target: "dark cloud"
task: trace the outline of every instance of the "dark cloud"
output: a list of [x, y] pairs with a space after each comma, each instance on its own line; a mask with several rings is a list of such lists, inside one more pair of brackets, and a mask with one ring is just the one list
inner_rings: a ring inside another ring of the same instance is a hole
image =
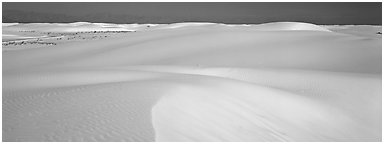
[[381, 2], [353, 3], [297, 3], [293, 2], [289, 3], [263, 3], [259, 2], [243, 3], [220, 3], [216, 2], [212, 3], [191, 3], [181, 2], [177, 3], [173, 2], [153, 3], [152, 2], [138, 3], [127, 2], [123, 3], [102, 2], [84, 3], [73, 2], [59, 3], [57, 2], [45, 3], [33, 2], [35, 3], [19, 2], [15, 3], [11, 2], [3, 2], [3, 22], [70, 22], [79, 21], [100, 22], [123, 23], [165, 23], [191, 21], [199, 21], [229, 23], [260, 23], [276, 21], [299, 21], [320, 24], [370, 24], [381, 25]]

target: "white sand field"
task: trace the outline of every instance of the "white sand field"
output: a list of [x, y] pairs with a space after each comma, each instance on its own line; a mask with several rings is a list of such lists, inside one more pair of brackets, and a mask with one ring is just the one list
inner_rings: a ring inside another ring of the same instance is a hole
[[3, 24], [2, 69], [3, 76], [2, 99], [3, 141], [196, 141], [252, 141], [257, 142], [268, 141], [272, 142], [279, 141], [382, 141], [382, 52], [381, 33], [381, 26], [321, 26], [307, 23], [291, 22], [280, 22], [255, 25], [231, 25], [208, 23], [142, 24], [113, 24], [78, 22], [79, 23], [61, 24], [34, 23], [30, 24]]

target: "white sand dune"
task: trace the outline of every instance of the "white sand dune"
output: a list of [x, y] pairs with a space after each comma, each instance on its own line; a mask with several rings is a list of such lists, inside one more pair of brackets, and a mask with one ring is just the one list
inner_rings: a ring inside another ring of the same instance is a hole
[[318, 31], [328, 31], [329, 33], [329, 30], [323, 27], [315, 25], [315, 24], [306, 23], [292, 22], [276, 22], [272, 23], [269, 23], [257, 25], [256, 27], [261, 30], [273, 30], [277, 31], [288, 30], [301, 30]]
[[3, 34], [2, 37], [3, 41], [14, 40], [23, 40], [37, 38], [35, 37], [22, 36], [18, 35], [6, 34]]
[[5, 25], [7, 30], [15, 30], [13, 31], [20, 30], [29, 31], [48, 32], [73, 32], [92, 31], [133, 31], [122, 27], [106, 27], [102, 25], [85, 22], [77, 22], [75, 23], [66, 24], [54, 23], [37, 23], [21, 24], [3, 25], [3, 28]]
[[382, 32], [382, 30], [381, 26], [362, 25], [361, 25], [333, 25], [329, 26], [322, 26], [332, 31], [342, 33], [348, 34], [365, 37], [381, 38], [381, 34], [377, 34], [378, 32]]
[[21, 24], [3, 25], [3, 30], [10, 32], [23, 29], [45, 32], [82, 31], [121, 29], [138, 31], [115, 37], [92, 41], [70, 41], [53, 46], [9, 51], [3, 54], [3, 141], [381, 141], [381, 112], [381, 68], [381, 36], [366, 36], [345, 31], [335, 32], [332, 28], [305, 23], [291, 22], [281, 22], [256, 25], [229, 25], [209, 23], [147, 24], [112, 24], [79, 22], [68, 24]]

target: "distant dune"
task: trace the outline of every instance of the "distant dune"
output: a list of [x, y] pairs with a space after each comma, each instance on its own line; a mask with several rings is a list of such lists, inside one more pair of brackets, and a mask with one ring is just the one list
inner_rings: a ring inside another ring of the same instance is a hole
[[[381, 141], [382, 113], [382, 52], [381, 35], [376, 34], [380, 27], [368, 26], [321, 26], [308, 23], [292, 22], [280, 22], [255, 25], [231, 25], [212, 23], [138, 24], [116, 24], [77, 22], [68, 24], [58, 23], [3, 24], [3, 141], [199, 141], [231, 141], [235, 142], [248, 141], [260, 142], [291, 141], [314, 141], [318, 142], [341, 141]], [[36, 37], [56, 44], [38, 47], [27, 44], [12, 46], [4, 46], [4, 39], [23, 41], [24, 37]], [[47, 33], [56, 33], [54, 37]], [[89, 40], [83, 37], [94, 38]]]

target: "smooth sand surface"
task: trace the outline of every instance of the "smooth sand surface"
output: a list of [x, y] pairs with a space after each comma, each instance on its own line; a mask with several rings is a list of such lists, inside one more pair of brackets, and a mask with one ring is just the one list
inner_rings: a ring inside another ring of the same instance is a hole
[[[306, 23], [290, 22], [280, 22], [255, 25], [230, 25], [210, 23], [141, 24], [112, 24], [79, 22], [67, 24], [45, 24], [41, 23], [27, 24], [3, 24], [3, 141], [239, 141], [326, 141], [381, 141], [382, 92], [381, 75], [382, 64], [381, 35], [371, 33], [377, 30], [377, 26], [320, 26]], [[23, 43], [23, 45], [4, 45], [4, 40], [21, 40], [28, 36], [52, 35], [56, 34], [50, 39], [42, 39], [42, 42], [56, 43], [51, 45]]]

